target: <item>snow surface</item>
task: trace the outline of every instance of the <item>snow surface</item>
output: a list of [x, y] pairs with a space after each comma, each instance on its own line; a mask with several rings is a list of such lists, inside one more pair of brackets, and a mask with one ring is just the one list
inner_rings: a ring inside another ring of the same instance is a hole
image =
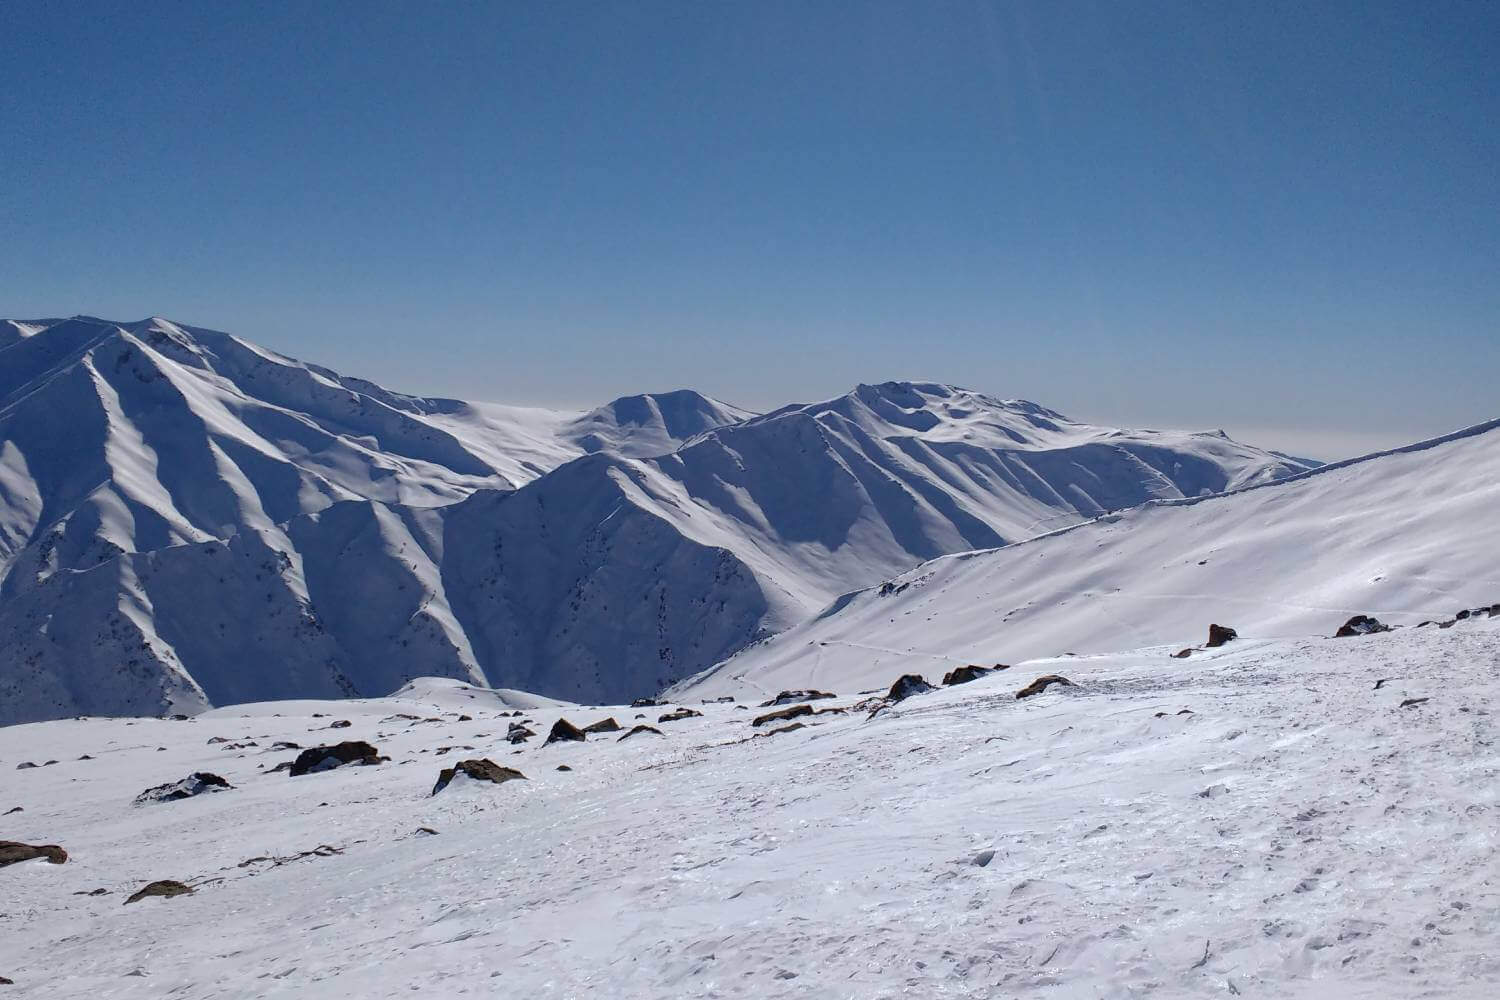
[[848, 595], [806, 623], [750, 648], [679, 687], [684, 698], [755, 693], [808, 684], [841, 692], [888, 683], [914, 668], [939, 674], [967, 662], [985, 663], [1169, 642], [1182, 646], [1204, 641], [1208, 623], [1218, 621], [1249, 637], [1331, 633], [1353, 614], [1371, 614], [1388, 623], [1413, 624], [1500, 599], [1500, 420], [1428, 442], [1323, 468], [1286, 480], [1204, 499], [1152, 503], [1010, 546], [935, 559], [868, 591]]
[[[81, 719], [0, 728], [0, 808], [5, 838], [64, 846], [66, 865], [32, 861], [1, 869], [0, 969], [18, 995], [61, 998], [394, 996], [655, 997], [1492, 997], [1500, 975], [1500, 795], [1495, 708], [1500, 690], [1500, 618], [1351, 638], [1246, 639], [1178, 661], [1165, 648], [1028, 662], [959, 687], [911, 698], [867, 720], [863, 711], [805, 717], [806, 728], [757, 739], [750, 707], [700, 704], [704, 717], [659, 725], [664, 734], [515, 749], [503, 740], [511, 696], [421, 680], [396, 699], [219, 708], [190, 721]], [[295, 778], [266, 772], [296, 753], [268, 749], [279, 738], [303, 744], [369, 738], [391, 762]], [[131, 805], [135, 793], [196, 771], [222, 774], [234, 790], [146, 807]], [[484, 756], [527, 775], [498, 787], [473, 782], [429, 796], [441, 766]], [[625, 726], [667, 710], [537, 706], [523, 709], [541, 735], [560, 714], [581, 725], [611, 714]], [[193, 895], [121, 905], [130, 893], [156, 878], [193, 883]], [[1018, 702], [1013, 692], [1038, 675], [1057, 671], [1077, 684]], [[59, 763], [18, 772], [19, 761]]]
[[254, 700], [382, 694], [414, 676], [438, 675], [578, 700], [624, 700], [656, 692], [813, 613], [839, 594], [875, 583], [937, 555], [1004, 543], [1151, 499], [1189, 497], [1296, 473], [1307, 464], [1232, 441], [1219, 433], [1129, 432], [1077, 423], [1037, 405], [931, 383], [885, 383], [759, 417], [690, 391], [628, 397], [582, 415], [409, 396], [281, 356], [229, 335], [155, 319], [127, 325], [79, 318], [31, 325], [0, 357], [0, 724], [81, 714], [162, 714]]

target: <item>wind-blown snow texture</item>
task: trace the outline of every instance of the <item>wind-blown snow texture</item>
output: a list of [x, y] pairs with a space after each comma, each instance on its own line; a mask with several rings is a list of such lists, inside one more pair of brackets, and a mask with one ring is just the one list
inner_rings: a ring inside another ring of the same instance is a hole
[[254, 699], [382, 694], [415, 675], [439, 675], [588, 700], [624, 700], [658, 691], [811, 614], [835, 597], [946, 553], [1009, 542], [1147, 500], [1201, 495], [1295, 473], [1306, 465], [1214, 434], [1127, 432], [1079, 424], [1029, 402], [1005, 401], [939, 384], [889, 383], [759, 417], [688, 391], [626, 398], [584, 414], [406, 396], [266, 351], [231, 336], [154, 319], [127, 325], [80, 319], [5, 324], [0, 373], [0, 723], [81, 714], [158, 714]]
[[1407, 624], [1450, 616], [1455, 608], [1492, 603], [1500, 592], [1500, 420], [1428, 442], [1323, 468], [1280, 482], [1198, 500], [1153, 503], [1004, 548], [937, 558], [870, 590], [847, 596], [812, 620], [751, 648], [683, 685], [683, 696], [704, 697], [809, 685], [840, 691], [887, 683], [915, 667], [938, 673], [955, 666], [1168, 642], [1182, 646], [1202, 642], [1211, 620], [1237, 628], [1242, 636], [1280, 636], [1332, 631], [1353, 614], [1371, 614], [1388, 623]]
[[[5, 837], [65, 847], [67, 864], [31, 861], [1, 869], [0, 970], [25, 997], [500, 996], [515, 997], [1061, 997], [1490, 998], [1500, 977], [1495, 705], [1500, 697], [1500, 617], [1347, 639], [1243, 640], [1178, 661], [1165, 648], [1021, 664], [957, 688], [912, 697], [868, 720], [863, 711], [804, 716], [805, 728], [760, 738], [740, 705], [698, 705], [703, 714], [618, 743], [615, 734], [513, 752], [499, 710], [519, 703], [539, 735], [557, 719], [654, 723], [666, 709], [579, 709], [425, 681], [385, 701], [277, 703], [212, 711], [191, 721], [68, 720], [0, 729], [0, 801]], [[275, 739], [310, 744], [371, 739], [391, 762], [293, 778], [269, 770], [298, 751], [270, 749]], [[131, 805], [137, 792], [198, 770], [224, 776], [233, 790], [145, 807]], [[520, 770], [528, 779], [431, 791], [440, 768], [477, 756]], [[189, 882], [194, 894], [121, 905], [131, 893], [157, 878]], [[1063, 672], [1077, 685], [1017, 701], [1016, 689], [1046, 672]], [[17, 762], [58, 763], [17, 772]]]

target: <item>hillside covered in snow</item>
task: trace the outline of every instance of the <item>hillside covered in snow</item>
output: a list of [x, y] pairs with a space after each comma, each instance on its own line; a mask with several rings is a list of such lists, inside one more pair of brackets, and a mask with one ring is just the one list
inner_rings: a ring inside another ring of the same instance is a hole
[[868, 590], [847, 595], [816, 617], [742, 653], [682, 685], [682, 696], [750, 695], [784, 686], [819, 686], [842, 691], [884, 684], [909, 671], [941, 672], [965, 664], [1106, 651], [1125, 645], [1198, 642], [1209, 622], [1221, 622], [1250, 637], [1327, 633], [1356, 613], [1404, 626], [1442, 618], [1456, 607], [1491, 604], [1500, 594], [1500, 420], [1431, 441], [1322, 468], [1293, 478], [1201, 499], [1154, 502], [1006, 547], [938, 558]]
[[[1174, 660], [1174, 646], [1034, 661], [892, 703], [860, 696], [683, 705], [581, 707], [439, 681], [417, 682], [390, 699], [245, 705], [182, 720], [70, 719], [0, 729], [1, 874], [0, 974], [29, 998], [461, 995], [728, 998], [1061, 997], [1490, 998], [1500, 978], [1495, 706], [1500, 696], [1500, 617], [1472, 616], [1453, 625], [1341, 638], [1243, 639]], [[1070, 680], [1023, 699], [1016, 694], [1053, 672]], [[546, 743], [560, 719], [593, 732]]]
[[1199, 496], [1299, 473], [1309, 465], [1211, 433], [1128, 431], [1082, 424], [1034, 404], [931, 383], [864, 384], [845, 396], [758, 416], [690, 391], [628, 397], [589, 412], [570, 413], [408, 396], [272, 353], [229, 335], [155, 319], [124, 324], [78, 319], [6, 324], [0, 367], [0, 723], [79, 714], [160, 714], [268, 698], [382, 695], [414, 676], [438, 675], [585, 700], [624, 700], [653, 693], [809, 616], [834, 598], [943, 554], [1009, 543], [1145, 501]]

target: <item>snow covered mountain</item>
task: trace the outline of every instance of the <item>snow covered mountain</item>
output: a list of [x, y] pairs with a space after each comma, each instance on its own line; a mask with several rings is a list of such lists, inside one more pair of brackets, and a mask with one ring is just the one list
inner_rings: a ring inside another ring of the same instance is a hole
[[589, 702], [651, 694], [805, 618], [833, 598], [945, 553], [1001, 544], [1147, 500], [1196, 496], [1299, 472], [1308, 465], [1209, 433], [1129, 432], [1077, 423], [1036, 405], [929, 383], [883, 383], [819, 404], [788, 407], [760, 417], [689, 392], [627, 398], [582, 415], [410, 397], [273, 354], [229, 336], [156, 320], [130, 325], [81, 319], [21, 325], [0, 359], [0, 593], [0, 722], [78, 714], [156, 714], [259, 699], [383, 694], [416, 675], [457, 677]]
[[407, 396], [267, 351], [224, 333], [154, 319], [123, 324], [79, 317], [64, 321], [3, 322], [0, 334], [0, 581], [26, 548], [33, 557], [23, 572], [32, 576], [91, 566], [116, 555], [227, 538], [247, 529], [275, 536], [275, 526], [343, 500], [371, 500], [420, 507], [452, 503], [479, 489], [513, 488], [581, 455], [603, 449], [627, 456], [668, 452], [693, 434], [751, 414], [690, 392], [630, 397], [585, 414]]
[[1371, 614], [1388, 623], [1412, 625], [1450, 617], [1456, 608], [1493, 604], [1500, 595], [1500, 421], [1493, 421], [1439, 439], [1314, 470], [1294, 478], [1202, 499], [1155, 502], [1003, 548], [938, 558], [864, 592], [847, 595], [814, 619], [748, 649], [680, 687], [679, 696], [695, 698], [808, 686], [844, 691], [885, 685], [904, 673], [941, 674], [954, 666], [1168, 643], [1184, 646], [1203, 641], [1209, 622], [1224, 623], [1246, 636], [1329, 634], [1353, 614]]

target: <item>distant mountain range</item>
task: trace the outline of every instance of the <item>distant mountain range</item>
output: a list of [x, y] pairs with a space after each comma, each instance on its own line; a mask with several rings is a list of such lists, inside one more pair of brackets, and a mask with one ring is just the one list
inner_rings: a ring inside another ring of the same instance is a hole
[[654, 693], [812, 615], [840, 594], [872, 585], [939, 555], [1007, 544], [1152, 500], [1194, 497], [1268, 482], [1315, 466], [1212, 433], [1129, 431], [1080, 424], [1038, 405], [926, 382], [862, 385], [843, 397], [757, 415], [691, 391], [628, 397], [584, 413], [414, 397], [279, 355], [227, 334], [153, 319], [127, 324], [82, 318], [0, 322], [0, 724], [78, 714], [163, 714], [252, 699], [386, 694], [415, 676], [447, 676], [582, 701], [620, 701]]

